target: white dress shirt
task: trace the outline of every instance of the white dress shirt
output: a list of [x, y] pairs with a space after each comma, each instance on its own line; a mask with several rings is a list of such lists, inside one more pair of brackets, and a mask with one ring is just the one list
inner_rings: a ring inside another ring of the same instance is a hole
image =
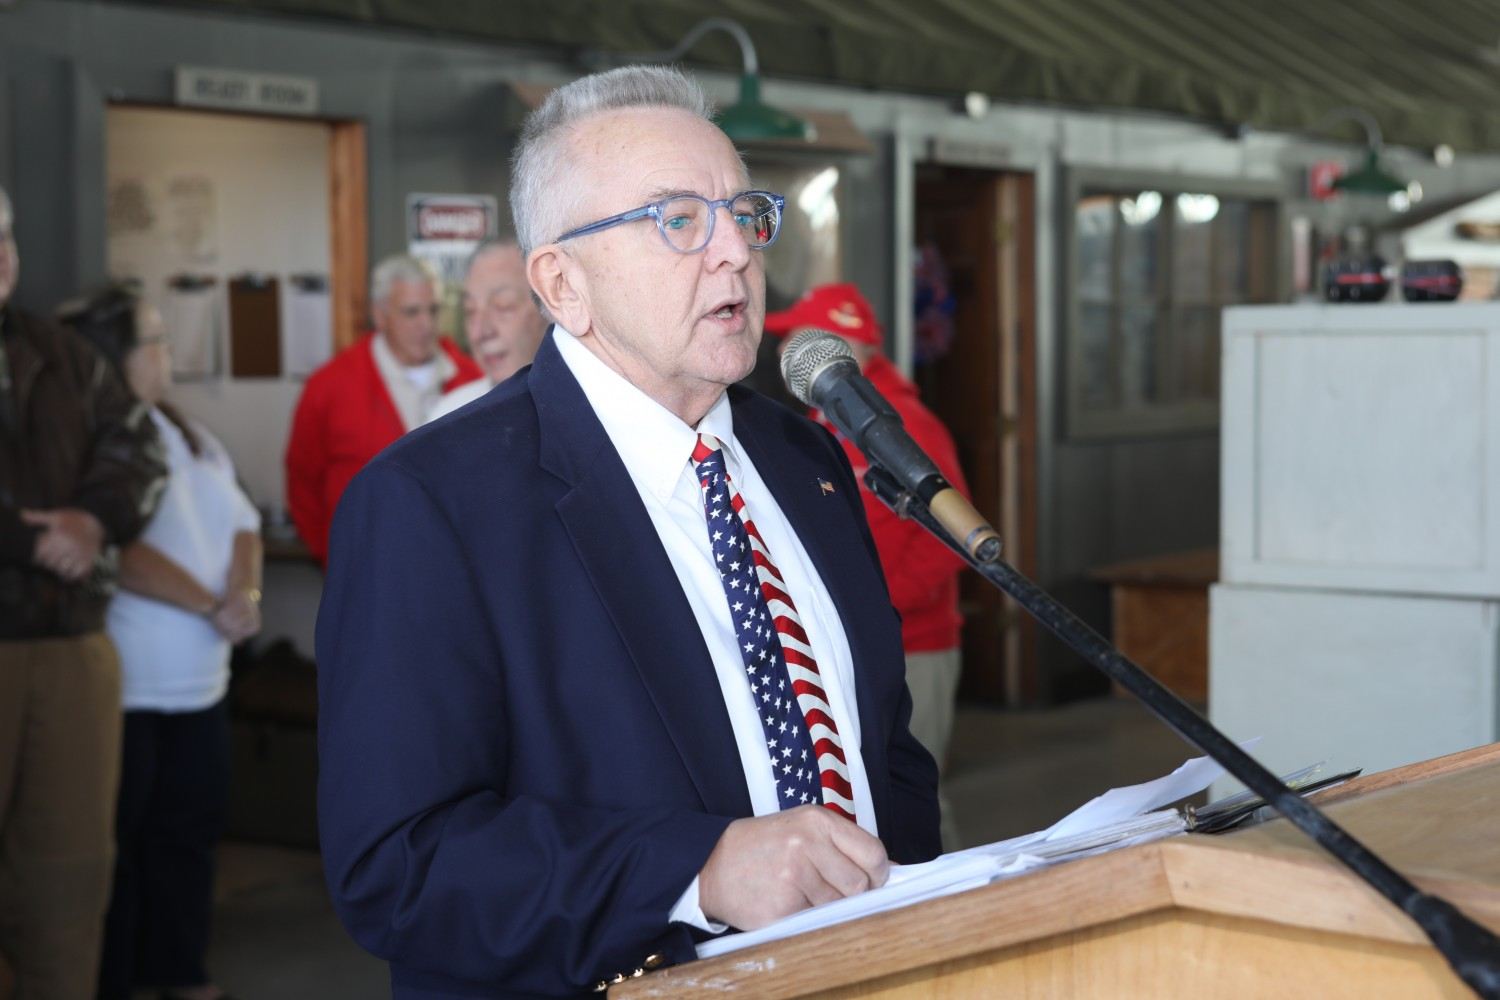
[[494, 386], [486, 376], [459, 386], [443, 394], [427, 415], [424, 422], [430, 423], [482, 397]]
[[[150, 413], [166, 452], [168, 479], [161, 503], [139, 539], [176, 563], [212, 594], [222, 594], [228, 581], [236, 533], [259, 531], [260, 515], [239, 487], [227, 450], [199, 422], [192, 423], [202, 454], [193, 456], [180, 429], [155, 408]], [[122, 671], [124, 709], [172, 712], [197, 711], [213, 706], [226, 694], [229, 678], [230, 644], [204, 616], [121, 588], [110, 601], [105, 627], [119, 654]]]
[[[700, 486], [690, 460], [699, 432], [711, 434], [722, 443], [726, 466], [789, 591], [810, 641], [848, 763], [858, 825], [877, 835], [873, 805], [862, 757], [852, 657], [838, 611], [801, 542], [735, 437], [728, 397], [723, 395], [694, 429], [610, 368], [567, 331], [555, 326], [551, 336], [626, 467], [668, 556], [708, 648], [733, 731], [754, 815], [772, 814], [780, 810], [758, 709], [751, 693], [730, 611], [710, 542]], [[669, 917], [714, 932], [725, 929], [706, 920], [698, 904], [698, 882], [695, 878]]]
[[434, 359], [421, 365], [407, 366], [402, 364], [388, 345], [383, 334], [377, 331], [372, 338], [371, 348], [377, 369], [406, 430], [411, 430], [425, 423], [428, 413], [443, 395], [442, 386], [457, 373], [457, 366], [439, 344]]

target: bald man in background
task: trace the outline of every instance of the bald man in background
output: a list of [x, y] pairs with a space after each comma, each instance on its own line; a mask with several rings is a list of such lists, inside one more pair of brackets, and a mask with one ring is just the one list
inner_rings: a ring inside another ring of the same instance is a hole
[[487, 377], [458, 387], [442, 396], [427, 418], [430, 422], [477, 399], [525, 366], [530, 364], [549, 325], [537, 307], [526, 278], [522, 253], [514, 238], [504, 238], [483, 242], [470, 258], [464, 284], [463, 305], [469, 349]]

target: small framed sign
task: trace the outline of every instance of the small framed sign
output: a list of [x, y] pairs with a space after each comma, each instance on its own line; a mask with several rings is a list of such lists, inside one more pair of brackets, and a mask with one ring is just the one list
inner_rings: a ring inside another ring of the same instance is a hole
[[319, 109], [318, 82], [311, 78], [275, 75], [216, 68], [177, 67], [175, 94], [178, 105], [290, 115], [315, 115]]

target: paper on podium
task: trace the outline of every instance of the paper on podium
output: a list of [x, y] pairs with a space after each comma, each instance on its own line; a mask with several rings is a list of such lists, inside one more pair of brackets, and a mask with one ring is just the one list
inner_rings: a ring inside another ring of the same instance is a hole
[[[1205, 789], [1224, 772], [1222, 766], [1207, 757], [1196, 757], [1188, 760], [1167, 776], [1137, 785], [1111, 789], [1077, 809], [1045, 831], [1044, 838], [1050, 840], [1085, 833], [1111, 823], [1157, 809]], [[1249, 750], [1260, 740], [1256, 738], [1240, 743], [1241, 749]]]
[[943, 855], [927, 863], [892, 867], [888, 882], [880, 888], [801, 911], [758, 930], [728, 934], [697, 945], [698, 957], [707, 958], [978, 887], [1061, 861], [1153, 840], [1185, 830], [1187, 822], [1174, 810], [1160, 810], [1164, 806], [1203, 790], [1223, 773], [1223, 768], [1206, 757], [1192, 758], [1168, 775], [1146, 783], [1113, 789], [1086, 803], [1046, 830]]

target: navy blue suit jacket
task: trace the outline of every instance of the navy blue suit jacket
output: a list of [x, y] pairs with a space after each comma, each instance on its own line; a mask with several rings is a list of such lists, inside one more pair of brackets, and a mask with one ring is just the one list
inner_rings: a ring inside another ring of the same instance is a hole
[[[404, 437], [367, 465], [344, 494], [333, 523], [328, 576], [318, 619], [320, 828], [327, 880], [337, 909], [356, 941], [390, 962], [396, 997], [573, 995], [657, 952], [676, 962], [693, 958], [693, 932], [665, 918], [731, 821], [752, 814], [741, 764], [708, 649], [639, 495], [584, 395], [549, 338], [532, 366], [466, 408]], [[854, 657], [863, 756], [881, 837], [894, 861], [918, 862], [938, 853], [935, 765], [911, 735], [901, 639], [847, 460], [831, 435], [748, 389], [730, 391], [735, 434], [805, 545], [839, 611]]]

